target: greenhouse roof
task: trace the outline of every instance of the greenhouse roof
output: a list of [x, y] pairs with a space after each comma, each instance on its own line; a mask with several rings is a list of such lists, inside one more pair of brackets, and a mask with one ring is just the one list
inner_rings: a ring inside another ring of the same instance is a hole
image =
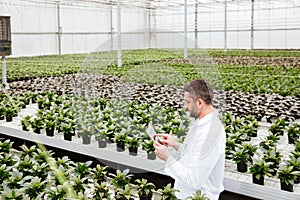
[[[269, 6], [273, 4], [275, 7], [279, 4], [291, 5], [294, 7], [300, 7], [300, 1], [298, 0], [187, 0], [187, 7], [193, 7], [196, 5], [203, 7], [222, 6], [227, 1], [228, 4], [248, 4], [253, 1], [257, 4], [258, 2], [262, 7], [264, 3]], [[146, 9], [171, 9], [183, 6], [185, 1], [183, 0], [120, 0], [122, 6], [129, 7], [141, 8]], [[101, 6], [105, 5], [108, 6], [112, 6], [116, 5], [117, 0], [23, 0], [21, 1], [29, 2], [44, 3], [48, 3], [66, 5], [97, 6]]]

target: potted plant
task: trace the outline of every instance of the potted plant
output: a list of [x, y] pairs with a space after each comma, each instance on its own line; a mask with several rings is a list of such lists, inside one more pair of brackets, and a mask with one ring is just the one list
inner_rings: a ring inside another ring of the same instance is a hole
[[280, 165], [277, 174], [277, 176], [280, 180], [281, 190], [290, 191], [288, 192], [293, 192], [293, 188], [294, 182], [296, 179], [299, 174], [300, 176], [300, 172], [299, 171], [295, 171], [293, 170], [293, 166], [289, 166], [285, 164], [281, 164], [283, 165]]
[[128, 146], [129, 151], [129, 155], [131, 155], [136, 156], [138, 151], [138, 147], [140, 146], [139, 138], [137, 137], [132, 136], [128, 136], [126, 141], [126, 145]]
[[116, 174], [112, 174], [112, 173], [110, 174], [112, 178], [111, 181], [112, 184], [117, 188], [125, 188], [126, 185], [129, 184], [130, 180], [132, 175], [130, 173], [129, 175], [129, 170], [127, 169], [123, 171], [123, 172], [119, 170], [116, 171]]
[[34, 132], [35, 133], [39, 134], [42, 132], [40, 132], [43, 127], [43, 122], [41, 118], [37, 117], [35, 118], [31, 121], [31, 126]]
[[13, 141], [12, 143], [9, 139], [7, 140], [3, 141], [5, 142], [0, 141], [0, 152], [3, 153], [10, 153], [11, 148], [12, 150]]
[[226, 139], [225, 153], [226, 159], [232, 159], [232, 157], [234, 150], [237, 146], [235, 139], [229, 138]]
[[127, 134], [125, 133], [120, 133], [116, 134], [114, 142], [116, 143], [116, 148], [118, 152], [122, 152], [125, 151], [125, 145], [127, 138]]
[[288, 140], [289, 144], [293, 144], [297, 141], [299, 141], [300, 133], [300, 124], [295, 124], [293, 125], [288, 128], [287, 136], [288, 134]]
[[173, 200], [177, 199], [175, 193], [178, 192], [179, 192], [179, 190], [172, 188], [171, 183], [170, 183], [166, 186], [162, 188], [164, 189], [158, 189], [157, 192], [161, 195], [160, 199], [163, 200]]
[[265, 151], [269, 151], [271, 149], [276, 148], [276, 144], [278, 140], [278, 136], [271, 134], [266, 138], [265, 138], [259, 143], [259, 147], [260, 147]]
[[8, 106], [8, 104], [5, 108], [6, 123], [7, 122], [11, 122], [13, 120], [13, 116], [17, 115], [16, 114], [16, 110], [11, 106]]
[[154, 143], [152, 139], [145, 139], [142, 144], [143, 151], [144, 149], [147, 153], [147, 159], [153, 160], [156, 159], [156, 155], [154, 151], [155, 151]]
[[52, 137], [54, 136], [55, 126], [56, 128], [56, 123], [53, 121], [47, 120], [45, 123], [45, 125], [46, 135]]
[[[300, 171], [300, 160], [299, 156], [297, 159], [292, 153], [289, 157], [290, 158], [287, 162], [288, 167], [289, 166], [292, 166], [294, 171]], [[297, 175], [297, 177], [295, 181], [294, 180], [295, 184], [296, 184], [300, 183], [300, 175]]]
[[108, 170], [106, 169], [109, 167], [105, 166], [102, 166], [98, 164], [97, 165], [94, 169], [93, 167], [92, 171], [94, 180], [100, 184], [102, 182], [106, 181], [107, 177]]
[[269, 174], [271, 169], [268, 167], [272, 164], [270, 162], [266, 162], [260, 158], [255, 159], [254, 157], [253, 162], [250, 166], [249, 170], [252, 175], [252, 182], [256, 184], [263, 185], [264, 185], [264, 179], [265, 175], [270, 176], [272, 176]]
[[140, 199], [141, 200], [151, 200], [153, 195], [153, 190], [155, 189], [155, 185], [153, 183], [149, 183], [146, 179], [142, 178], [143, 179], [136, 179], [135, 182], [137, 185], [138, 194]]
[[104, 199], [108, 200], [113, 198], [111, 198], [110, 189], [110, 184], [106, 182], [102, 182], [100, 183], [96, 182], [95, 184], [94, 182], [94, 190], [92, 194], [93, 199], [101, 199], [106, 200]]
[[62, 121], [60, 128], [61, 132], [63, 133], [64, 139], [65, 140], [71, 141], [72, 140], [73, 132], [74, 131], [72, 126], [70, 124], [63, 122]]
[[283, 135], [285, 128], [288, 124], [284, 119], [278, 119], [280, 118], [276, 119], [274, 123], [272, 124], [268, 130], [272, 133], [276, 135]]
[[201, 190], [197, 190], [195, 194], [192, 195], [194, 196], [190, 196], [185, 199], [186, 200], [210, 200], [210, 198], [206, 196], [206, 195], [201, 193]]
[[232, 159], [236, 162], [237, 166], [237, 171], [240, 172], [246, 172], [248, 168], [248, 164], [252, 163], [252, 158], [254, 153], [256, 149], [255, 147], [249, 144], [245, 144], [243, 145], [237, 145], [237, 146], [234, 151], [232, 157]]
[[28, 115], [24, 117], [21, 121], [22, 130], [27, 131], [29, 131], [30, 126], [31, 122], [31, 116]]
[[135, 188], [131, 187], [128, 183], [124, 188], [115, 188], [115, 199], [118, 200], [135, 200], [135, 191], [133, 189]]
[[275, 176], [277, 172], [279, 165], [279, 164], [281, 161], [282, 155], [275, 149], [277, 148], [274, 148], [269, 150], [265, 152], [264, 153], [263, 158], [262, 158], [265, 162], [269, 162], [271, 163], [269, 168], [273, 170], [269, 173], [273, 176]]
[[78, 136], [83, 138], [82, 139], [83, 144], [90, 144], [91, 142], [91, 137], [93, 130], [94, 129], [90, 126], [86, 125], [82, 125], [80, 131], [79, 129]]
[[47, 184], [47, 181], [40, 178], [36, 176], [32, 178], [31, 182], [25, 182], [23, 186], [25, 190], [25, 194], [27, 194], [30, 198], [31, 199], [43, 199], [45, 193], [45, 189]]
[[95, 138], [98, 142], [98, 147], [101, 148], [105, 148], [107, 145], [107, 141], [108, 137], [105, 130], [98, 130], [95, 134]]
[[5, 118], [5, 108], [1, 103], [0, 108], [0, 120], [4, 120]]

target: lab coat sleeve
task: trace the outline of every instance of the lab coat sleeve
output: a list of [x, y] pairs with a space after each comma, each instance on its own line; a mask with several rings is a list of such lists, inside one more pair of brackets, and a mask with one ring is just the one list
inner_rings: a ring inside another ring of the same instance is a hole
[[[187, 154], [183, 156], [177, 161], [173, 156], [169, 156], [166, 162], [165, 168], [165, 172], [170, 176], [180, 183], [196, 190], [199, 189], [208, 178], [211, 172], [218, 160], [222, 154], [222, 148], [225, 146], [221, 144], [220, 140], [216, 139], [213, 145], [212, 144], [205, 155], [201, 155], [201, 148], [197, 148], [191, 153]], [[199, 141], [195, 146], [203, 146], [203, 141]]]

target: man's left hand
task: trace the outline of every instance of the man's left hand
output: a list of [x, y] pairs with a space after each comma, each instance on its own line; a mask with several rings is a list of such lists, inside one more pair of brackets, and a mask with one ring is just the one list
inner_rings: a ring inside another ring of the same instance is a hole
[[166, 161], [167, 160], [169, 156], [169, 152], [166, 146], [164, 145], [163, 145], [157, 141], [154, 142], [155, 152], [156, 156], [158, 157], [162, 160]]

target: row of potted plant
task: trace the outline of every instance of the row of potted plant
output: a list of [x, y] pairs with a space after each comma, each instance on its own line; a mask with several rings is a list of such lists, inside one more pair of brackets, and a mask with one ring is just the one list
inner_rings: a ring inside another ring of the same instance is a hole
[[[237, 171], [243, 173], [247, 172], [252, 174], [253, 183], [264, 185], [264, 176], [275, 177], [279, 178], [281, 182], [281, 189], [286, 190], [292, 192], [294, 183], [299, 183], [300, 173], [300, 154], [299, 150], [300, 146], [300, 141], [296, 144], [294, 149], [289, 155], [289, 159], [283, 161], [283, 157], [277, 149], [275, 145], [276, 141], [267, 138], [267, 139], [260, 142], [258, 146], [245, 143], [242, 145], [240, 144], [236, 146], [232, 153], [230, 158], [237, 164]], [[269, 140], [269, 143], [265, 142]]]
[[[143, 149], [150, 153], [149, 157], [153, 157], [154, 148], [151, 144], [151, 140], [146, 133], [146, 127], [150, 121], [155, 125], [156, 132], [165, 133], [172, 133], [180, 137], [184, 137], [188, 124], [188, 118], [184, 117], [185, 115], [183, 111], [177, 111], [171, 108], [164, 109], [161, 107], [152, 107], [148, 104], [137, 104], [133, 102], [125, 103], [126, 102], [109, 101], [103, 98], [93, 98], [89, 100], [85, 97], [67, 96], [65, 100], [60, 96], [50, 93], [39, 97], [37, 102], [39, 108], [35, 116], [26, 116], [22, 118], [21, 123], [23, 130], [27, 130], [31, 129], [36, 133], [40, 133], [40, 130], [45, 129], [48, 136], [54, 136], [54, 129], [61, 133], [66, 137], [66, 135], [73, 136], [75, 135], [83, 139], [83, 144], [90, 144], [92, 135], [94, 135], [101, 149], [106, 146], [106, 142], [116, 143], [118, 151], [124, 151], [126, 145], [129, 149], [131, 155], [137, 155], [137, 150], [141, 144]], [[163, 124], [162, 127], [158, 125]]]
[[[1, 199], [93, 199], [116, 199], [120, 200], [125, 199], [131, 200], [136, 199], [147, 200], [152, 199], [154, 193], [158, 199], [176, 199], [175, 194], [176, 190], [169, 184], [157, 190], [155, 185], [144, 178], [132, 180], [133, 175], [127, 170], [122, 171], [118, 170], [114, 173], [110, 173], [108, 167], [99, 165], [92, 167], [92, 161], [82, 162], [74, 162], [67, 157], [59, 158], [54, 158], [52, 152], [44, 149], [38, 148], [34, 145], [30, 147], [22, 145], [20, 152], [12, 148], [13, 142], [8, 140], [4, 141], [0, 141], [0, 195]], [[192, 196], [187, 198], [188, 200], [197, 199], [207, 200], [208, 198], [199, 191]]]
[[261, 156], [260, 154], [256, 154], [256, 156], [253, 160], [253, 162], [250, 166], [249, 172], [252, 176], [253, 183], [261, 185], [264, 185], [264, 180], [265, 176], [276, 177], [280, 180], [280, 184], [281, 190], [285, 190], [291, 192], [295, 191], [293, 187], [295, 183], [296, 184], [300, 183], [300, 162], [299, 151], [300, 143], [298, 143], [296, 148], [293, 150], [289, 156], [289, 158], [283, 161], [281, 160], [282, 156], [275, 150], [269, 151], [269, 157], [267, 157], [265, 153]]

